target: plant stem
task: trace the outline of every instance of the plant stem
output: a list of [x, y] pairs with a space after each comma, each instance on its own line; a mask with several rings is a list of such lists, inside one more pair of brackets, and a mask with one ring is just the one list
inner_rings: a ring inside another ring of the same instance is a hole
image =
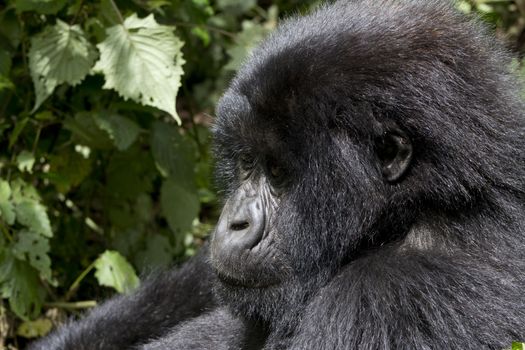
[[44, 306], [51, 308], [52, 307], [56, 308], [69, 309], [82, 309], [95, 307], [98, 303], [94, 300], [86, 300], [88, 301], [68, 302], [50, 302], [44, 303]]
[[13, 241], [13, 237], [12, 236], [9, 232], [9, 230], [1, 221], [0, 223], [0, 229], [7, 239], [11, 242]]
[[70, 299], [73, 294], [74, 294], [82, 280], [88, 275], [95, 266], [95, 264], [96, 260], [95, 260], [80, 274], [72, 284], [68, 290], [66, 294], [65, 299], [66, 301]]
[[70, 23], [70, 25], [71, 25], [75, 24], [80, 14], [84, 4], [83, 5], [84, 0], [80, 0], [78, 7], [78, 9], [75, 14], [73, 18]]
[[184, 22], [173, 22], [173, 25], [183, 27], [196, 27], [200, 26], [205, 28], [210, 31], [213, 31], [218, 33], [229, 37], [235, 40], [236, 39], [236, 35], [234, 33], [223, 30], [222, 29], [206, 25], [199, 25], [194, 23]]
[[109, 1], [118, 17], [121, 24], [124, 23], [124, 20], [121, 13], [116, 4], [114, 1], [115, 0], [109, 0]]

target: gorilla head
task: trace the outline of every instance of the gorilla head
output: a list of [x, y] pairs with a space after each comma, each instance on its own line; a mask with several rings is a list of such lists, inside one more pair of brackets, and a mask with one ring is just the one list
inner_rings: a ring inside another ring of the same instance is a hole
[[[524, 127], [518, 87], [507, 72], [508, 59], [477, 22], [457, 13], [443, 1], [385, 1], [343, 1], [321, 8], [309, 16], [287, 21], [251, 55], [220, 102], [214, 129], [219, 181], [225, 193], [225, 206], [212, 240], [211, 262], [220, 280], [216, 293], [227, 303], [242, 314], [285, 326], [294, 321], [313, 295], [350, 267], [366, 261], [377, 269], [389, 268], [416, 253], [461, 260], [463, 255], [505, 258], [513, 253], [523, 234], [516, 229], [523, 228], [524, 158]], [[356, 284], [363, 275], [347, 274], [343, 277]], [[384, 281], [379, 279], [374, 281], [379, 288]]]

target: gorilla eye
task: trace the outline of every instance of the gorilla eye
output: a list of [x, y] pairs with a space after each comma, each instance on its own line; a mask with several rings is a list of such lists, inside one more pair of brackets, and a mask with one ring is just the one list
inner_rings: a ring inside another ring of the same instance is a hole
[[244, 176], [248, 176], [249, 174], [252, 170], [254, 166], [255, 162], [254, 158], [249, 155], [245, 154], [240, 156], [239, 161], [239, 167]]
[[282, 176], [283, 172], [283, 171], [282, 167], [275, 165], [271, 165], [269, 171], [270, 169], [270, 173], [273, 179], [274, 178], [279, 178]]
[[285, 178], [286, 172], [285, 168], [273, 162], [269, 162], [267, 165], [267, 171], [269, 179], [271, 183], [274, 187], [278, 187], [282, 186]]

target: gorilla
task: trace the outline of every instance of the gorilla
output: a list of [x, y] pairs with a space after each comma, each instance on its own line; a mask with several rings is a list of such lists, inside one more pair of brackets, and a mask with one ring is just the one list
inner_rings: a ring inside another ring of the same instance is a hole
[[147, 280], [136, 293], [111, 299], [78, 321], [71, 321], [30, 349], [136, 349], [147, 350], [192, 349], [242, 350], [247, 349], [504, 349], [514, 341], [525, 340], [525, 121], [520, 86], [511, 69], [511, 57], [479, 21], [456, 12], [452, 4], [439, 0], [345, 0], [321, 6], [309, 16], [288, 19], [251, 54], [218, 104], [214, 129], [217, 182], [224, 194], [224, 208], [209, 245], [185, 265]]

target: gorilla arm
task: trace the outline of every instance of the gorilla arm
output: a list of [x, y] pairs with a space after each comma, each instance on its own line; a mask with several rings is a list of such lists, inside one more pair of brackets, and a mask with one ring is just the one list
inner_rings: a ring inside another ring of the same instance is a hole
[[[508, 317], [508, 300], [515, 300], [517, 309], [524, 307], [520, 303], [521, 297], [507, 285], [513, 281], [514, 267], [499, 262], [487, 263], [487, 256], [479, 255], [402, 248], [390, 245], [359, 259], [349, 265], [314, 297], [309, 304], [291, 345], [286, 349], [435, 349], [473, 349], [504, 348], [509, 345], [502, 341], [508, 339], [522, 339], [522, 335], [516, 333], [521, 328], [516, 319]], [[500, 281], [498, 286], [486, 284], [490, 281]]]
[[150, 339], [164, 335], [177, 324], [187, 319], [198, 316], [202, 313], [215, 307], [215, 302], [211, 288], [212, 282], [214, 277], [206, 261], [208, 248], [206, 246], [200, 250], [199, 254], [177, 269], [173, 269], [153, 276], [145, 281], [138, 290], [129, 295], [121, 295], [111, 299], [93, 310], [85, 317], [78, 321], [70, 322], [57, 330], [53, 334], [31, 345], [28, 350], [93, 350], [97, 349], [112, 350], [128, 349], [132, 346], [146, 342]]
[[266, 336], [263, 330], [252, 325], [247, 321], [239, 317], [234, 316], [228, 309], [223, 307], [215, 310], [209, 313], [183, 323], [178, 326], [166, 336], [138, 348], [140, 350], [164, 350], [168, 349], [175, 350], [231, 350], [254, 349], [260, 349]]

